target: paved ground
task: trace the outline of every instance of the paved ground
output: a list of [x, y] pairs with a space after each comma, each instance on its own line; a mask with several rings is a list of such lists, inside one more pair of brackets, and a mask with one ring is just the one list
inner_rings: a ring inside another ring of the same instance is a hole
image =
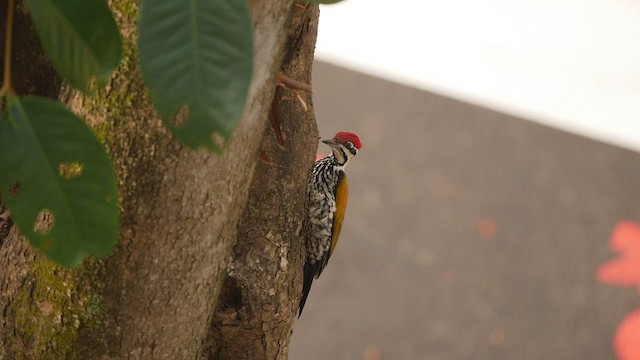
[[315, 108], [323, 138], [343, 129], [360, 134], [364, 148], [348, 168], [351, 195], [340, 243], [322, 277], [315, 283], [303, 314], [295, 327], [290, 356], [293, 360], [338, 359], [384, 359], [591, 360], [615, 359], [612, 342], [617, 327], [627, 314], [640, 307], [640, 294], [632, 288], [616, 288], [596, 281], [597, 267], [616, 256], [607, 244], [613, 228], [622, 219], [640, 221], [640, 154], [621, 149], [457, 101], [318, 63], [313, 79]]

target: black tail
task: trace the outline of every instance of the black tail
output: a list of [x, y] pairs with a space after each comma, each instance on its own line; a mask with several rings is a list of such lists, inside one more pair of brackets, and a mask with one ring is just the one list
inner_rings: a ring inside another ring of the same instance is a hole
[[314, 265], [306, 261], [304, 269], [303, 290], [301, 299], [299, 305], [299, 310], [298, 317], [300, 317], [310, 291], [312, 283], [314, 279], [315, 272]]

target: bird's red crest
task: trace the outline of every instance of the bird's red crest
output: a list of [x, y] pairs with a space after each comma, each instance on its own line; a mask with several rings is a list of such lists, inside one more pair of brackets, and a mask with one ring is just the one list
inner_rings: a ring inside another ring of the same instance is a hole
[[361, 142], [359, 138], [356, 134], [349, 132], [338, 132], [335, 136], [334, 138], [339, 142], [344, 144], [348, 141], [352, 142], [355, 147], [359, 150], [360, 150], [362, 146]]

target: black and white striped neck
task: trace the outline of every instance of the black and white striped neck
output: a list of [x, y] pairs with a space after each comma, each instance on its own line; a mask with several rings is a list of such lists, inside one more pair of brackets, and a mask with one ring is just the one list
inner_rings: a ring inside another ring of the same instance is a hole
[[333, 167], [334, 171], [340, 171], [344, 172], [347, 164], [348, 163], [348, 159], [342, 163], [340, 163], [338, 158], [334, 155], [333, 154], [329, 156], [331, 163]]
[[[335, 164], [343, 170], [346, 166], [349, 160], [356, 155], [358, 150], [353, 146], [348, 146], [340, 145], [340, 146], [332, 148], [332, 154]], [[347, 144], [351, 145], [350, 143]]]

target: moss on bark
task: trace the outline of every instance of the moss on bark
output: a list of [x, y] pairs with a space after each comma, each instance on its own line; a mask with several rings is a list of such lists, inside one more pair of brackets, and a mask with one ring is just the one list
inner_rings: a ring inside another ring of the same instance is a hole
[[[173, 140], [154, 111], [140, 76], [136, 51], [136, 23], [138, 0], [110, 0], [109, 4], [113, 10], [124, 40], [124, 59], [107, 87], [90, 98], [64, 87], [60, 91], [60, 82], [51, 71], [46, 78], [29, 79], [31, 68], [18, 73], [25, 77], [24, 93], [58, 97], [92, 127], [109, 152], [117, 174], [121, 213], [121, 232], [118, 246], [114, 254], [104, 260], [90, 259], [77, 269], [61, 269], [29, 246], [14, 227], [0, 250], [0, 278], [0, 359], [195, 358], [198, 354], [207, 356], [207, 329], [213, 316], [238, 230], [237, 225], [248, 202], [249, 190], [263, 138], [268, 135], [266, 118], [274, 96], [277, 76], [284, 53], [284, 40], [293, 3], [287, 0], [268, 2], [250, 0], [256, 36], [256, 67], [246, 111], [225, 153], [219, 157], [202, 150], [190, 151]], [[273, 344], [286, 344], [272, 351], [285, 351], [290, 331], [279, 331]], [[280, 201], [300, 201], [302, 194], [282, 194]], [[297, 300], [286, 295], [282, 305], [292, 309]], [[16, 54], [27, 59], [34, 49], [25, 49]], [[286, 274], [291, 279], [299, 278], [299, 269]], [[33, 28], [26, 25], [24, 36], [33, 36]]]
[[[7, 358], [26, 359], [83, 359], [86, 347], [80, 347], [78, 340], [85, 334], [90, 334], [84, 343], [93, 345], [89, 348], [95, 349], [100, 342], [100, 335], [103, 325], [104, 311], [101, 301], [101, 278], [98, 274], [100, 267], [98, 260], [88, 260], [80, 269], [66, 269], [58, 266], [40, 254], [34, 254], [23, 277], [23, 282], [12, 298], [5, 311], [5, 317], [11, 321], [13, 330], [4, 340], [9, 346], [4, 350], [8, 350]], [[25, 241], [16, 237], [12, 241]]]

